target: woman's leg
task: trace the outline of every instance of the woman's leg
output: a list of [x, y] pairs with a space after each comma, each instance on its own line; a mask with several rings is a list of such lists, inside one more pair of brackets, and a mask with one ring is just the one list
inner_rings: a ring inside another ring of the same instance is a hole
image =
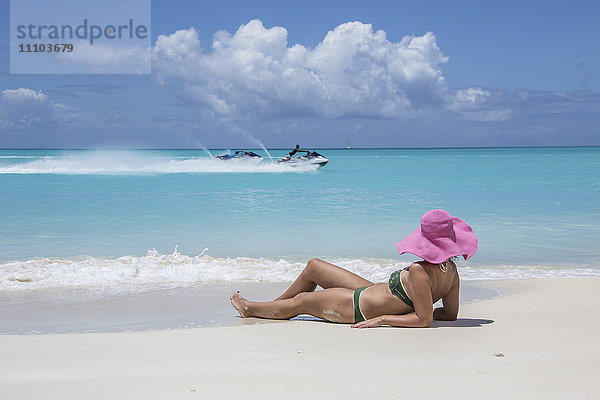
[[354, 290], [360, 287], [372, 286], [373, 283], [345, 269], [319, 259], [311, 259], [300, 275], [284, 293], [275, 300], [279, 300], [290, 299], [303, 292], [312, 292], [319, 286], [325, 289], [332, 288], [345, 288]]
[[232, 304], [240, 314], [241, 317], [256, 317], [274, 319], [289, 319], [301, 314], [308, 314], [334, 322], [345, 323], [350, 323], [354, 322], [353, 298], [353, 290], [344, 288], [331, 288], [312, 292], [302, 292], [292, 298], [279, 300], [275, 300], [270, 302], [252, 302], [245, 299], [239, 293], [234, 293], [230, 298]]

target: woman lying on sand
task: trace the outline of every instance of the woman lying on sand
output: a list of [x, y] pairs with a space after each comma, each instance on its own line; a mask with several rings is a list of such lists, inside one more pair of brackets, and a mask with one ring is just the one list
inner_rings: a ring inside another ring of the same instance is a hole
[[[422, 257], [423, 261], [416, 262], [404, 269], [393, 272], [388, 283], [375, 284], [351, 272], [322, 260], [311, 259], [297, 279], [281, 296], [271, 302], [252, 302], [245, 299], [238, 292], [231, 295], [231, 303], [242, 317], [256, 317], [274, 319], [289, 319], [301, 314], [308, 314], [337, 323], [354, 323], [351, 327], [364, 328], [386, 325], [402, 327], [429, 327], [433, 320], [456, 320], [459, 307], [459, 278], [453, 258], [461, 255], [468, 260], [477, 250], [478, 241], [470, 226], [463, 221], [438, 208], [423, 214], [420, 227], [396, 245], [400, 254], [409, 253]], [[433, 304], [442, 298], [443, 307], [433, 309]], [[317, 285], [324, 289], [315, 291]]]

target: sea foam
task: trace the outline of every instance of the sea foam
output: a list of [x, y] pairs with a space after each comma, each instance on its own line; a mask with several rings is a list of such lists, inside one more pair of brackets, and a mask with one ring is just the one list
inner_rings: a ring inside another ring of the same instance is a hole
[[[130, 255], [114, 258], [79, 257], [75, 258], [41, 258], [4, 262], [0, 263], [0, 290], [6, 291], [80, 287], [105, 288], [113, 292], [147, 291], [157, 287], [179, 287], [200, 283], [237, 282], [286, 282], [293, 281], [303, 269], [307, 260], [293, 260], [239, 257], [231, 258], [212, 257], [204, 253], [194, 256], [182, 255], [176, 250], [170, 254], [162, 254], [153, 249], [148, 251], [145, 256], [134, 256]], [[462, 280], [466, 281], [500, 279], [518, 279], [552, 277], [600, 276], [600, 269], [592, 268], [563, 268], [532, 266], [464, 266], [459, 264], [459, 272]], [[339, 259], [326, 260], [356, 273], [374, 282], [382, 282], [387, 280], [391, 272], [410, 265], [410, 262], [387, 259]]]

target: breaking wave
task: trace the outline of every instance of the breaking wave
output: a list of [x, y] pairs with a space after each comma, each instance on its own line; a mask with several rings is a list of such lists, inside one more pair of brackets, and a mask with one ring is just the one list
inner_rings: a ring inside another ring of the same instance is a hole
[[[294, 280], [303, 269], [307, 260], [300, 261], [279, 259], [238, 257], [232, 258], [212, 257], [206, 254], [207, 249], [195, 257], [181, 254], [176, 250], [170, 254], [162, 254], [155, 250], [149, 250], [145, 256], [133, 256], [129, 255], [116, 258], [79, 257], [75, 258], [45, 258], [0, 262], [0, 291], [28, 290], [81, 287], [109, 288], [113, 291], [130, 291], [135, 286], [140, 290], [148, 290], [160, 286], [184, 286], [199, 283], [236, 282], [289, 282]], [[600, 276], [600, 268], [571, 268], [528, 266], [464, 266], [458, 265], [459, 272], [463, 281], [502, 279], [518, 279], [556, 277]], [[374, 282], [383, 282], [387, 280], [391, 272], [409, 265], [411, 263], [388, 259], [327, 259]]]

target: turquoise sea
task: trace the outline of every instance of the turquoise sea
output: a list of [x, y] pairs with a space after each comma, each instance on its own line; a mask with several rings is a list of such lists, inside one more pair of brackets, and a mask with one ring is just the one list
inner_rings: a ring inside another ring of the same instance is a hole
[[[387, 280], [391, 272], [416, 261], [416, 257], [396, 254], [395, 244], [419, 225], [421, 215], [431, 208], [442, 208], [470, 223], [480, 240], [477, 255], [459, 264], [462, 303], [498, 295], [482, 286], [478, 280], [587, 276], [600, 276], [600, 147], [570, 148], [394, 149], [320, 149], [331, 161], [321, 169], [285, 167], [271, 161], [266, 151], [255, 150], [266, 158], [260, 163], [215, 160], [210, 155], [226, 154], [226, 150], [0, 150], [0, 319], [0, 334], [124, 331], [238, 324], [237, 314], [229, 304], [228, 294], [237, 289], [256, 301], [274, 298], [297, 276], [310, 257], [323, 258], [379, 282]], [[274, 160], [286, 154], [288, 150], [271, 150]]]
[[[223, 150], [0, 150], [0, 290], [42, 289], [64, 287], [143, 287], [162, 284], [182, 285], [192, 282], [230, 282], [245, 281], [278, 282], [291, 280], [309, 258], [316, 257], [336, 262], [373, 279], [385, 279], [392, 270], [416, 258], [397, 254], [395, 244], [417, 227], [423, 212], [440, 207], [470, 223], [479, 238], [479, 251], [470, 261], [461, 263], [464, 279], [515, 278], [546, 276], [600, 275], [600, 147], [561, 148], [358, 149], [319, 149], [331, 161], [319, 170], [283, 167], [271, 162], [265, 150], [255, 150], [265, 158], [261, 164], [219, 161], [208, 156], [227, 153]], [[271, 150], [274, 160], [286, 154], [288, 150]]]

